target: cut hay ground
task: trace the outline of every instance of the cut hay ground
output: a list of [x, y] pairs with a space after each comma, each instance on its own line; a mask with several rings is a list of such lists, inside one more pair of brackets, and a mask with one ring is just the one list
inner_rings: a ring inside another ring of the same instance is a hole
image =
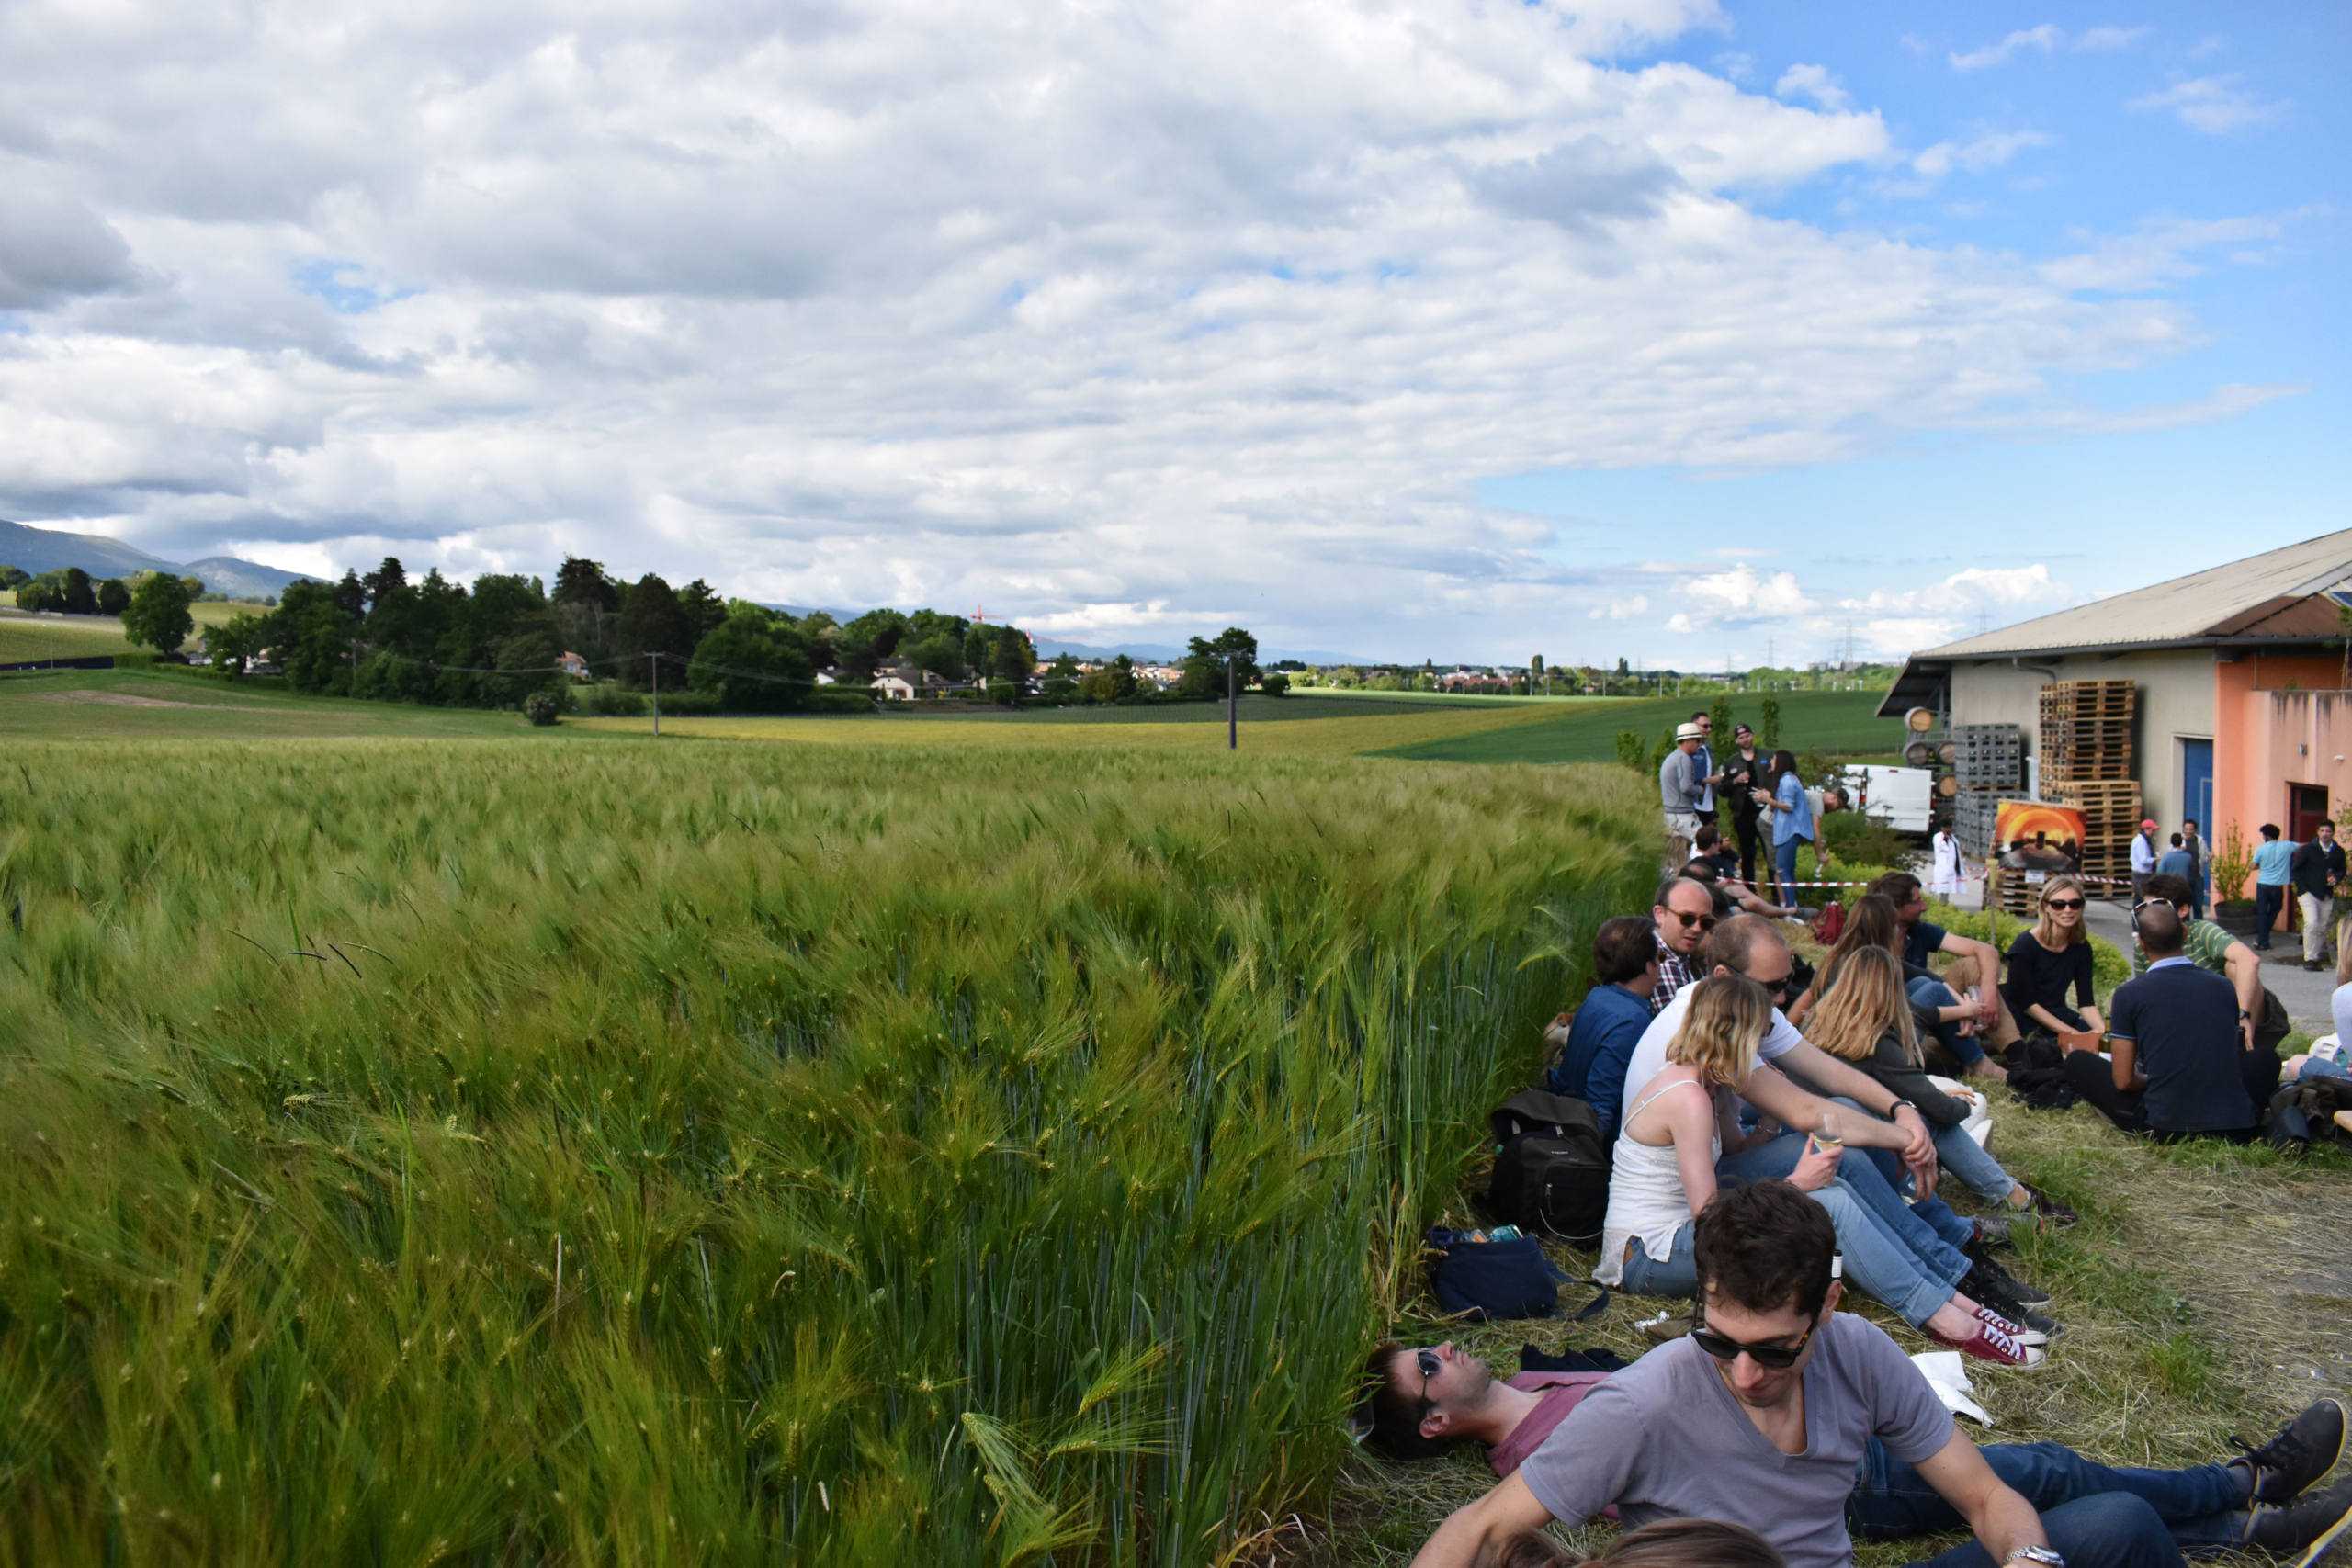
[[[2352, 1232], [2342, 1221], [2350, 1158], [2324, 1150], [2299, 1161], [2211, 1143], [2166, 1148], [2126, 1137], [2085, 1106], [2054, 1114], [1997, 1105], [1992, 1147], [2014, 1174], [2059, 1194], [2084, 1215], [2076, 1229], [2023, 1242], [2010, 1267], [2052, 1292], [2066, 1334], [2041, 1371], [1971, 1371], [1995, 1427], [1963, 1427], [1977, 1442], [2057, 1440], [2112, 1465], [2186, 1466], [2231, 1457], [2233, 1433], [2259, 1441], [2313, 1398], [2352, 1395], [2346, 1324], [2352, 1315]], [[1329, 1563], [1400, 1568], [1446, 1514], [1492, 1485], [1493, 1473], [1474, 1451], [1434, 1463], [1397, 1466], [1362, 1453], [1345, 1472], [1329, 1534], [1315, 1550]], [[1450, 1338], [1487, 1357], [1501, 1376], [1516, 1371], [1519, 1346], [1530, 1342], [1547, 1351], [1606, 1345], [1631, 1359], [1648, 1347], [1634, 1325], [1668, 1304], [1618, 1293], [1601, 1316], [1584, 1324], [1541, 1320], [1464, 1329], [1438, 1320], [1426, 1295], [1396, 1325], [1408, 1344]], [[1909, 1563], [1962, 1538], [1860, 1545], [1860, 1565]], [[1936, 1348], [1872, 1303], [1856, 1304], [1913, 1353]], [[1589, 1276], [1596, 1257], [1559, 1247], [1554, 1255], [1570, 1272]], [[1590, 1547], [1612, 1533], [1601, 1525], [1563, 1538]], [[1589, 1288], [1564, 1288], [1569, 1311], [1589, 1299]], [[1948, 1195], [1963, 1213], [1983, 1210], [1963, 1191]]]

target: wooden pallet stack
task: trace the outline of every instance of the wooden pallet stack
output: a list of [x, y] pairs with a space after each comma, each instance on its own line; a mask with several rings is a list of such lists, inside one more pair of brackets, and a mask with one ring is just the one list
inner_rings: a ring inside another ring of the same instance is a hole
[[2136, 687], [2128, 680], [2060, 682], [2042, 686], [2039, 696], [2041, 783], [2120, 782], [2135, 778], [2133, 728], [2136, 713]]
[[[2130, 847], [2142, 814], [2141, 790], [2135, 769], [2136, 685], [2128, 680], [2060, 682], [2043, 685], [2039, 695], [2041, 799], [2080, 811], [2086, 825], [2080, 862], [2090, 893], [2117, 893], [2130, 887]], [[2002, 876], [1996, 892], [2005, 911], [2031, 915], [2037, 893], [2019, 877]]]
[[2086, 823], [2081, 863], [2085, 876], [2109, 887], [2131, 886], [2130, 847], [2143, 816], [2140, 784], [2134, 779], [2060, 782], [2043, 784], [2041, 794], [2046, 802], [2079, 810]]

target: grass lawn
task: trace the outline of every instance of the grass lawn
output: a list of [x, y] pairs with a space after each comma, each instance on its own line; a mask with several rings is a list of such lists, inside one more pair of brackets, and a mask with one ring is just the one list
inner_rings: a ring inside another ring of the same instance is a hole
[[0, 738], [59, 739], [144, 737], [163, 739], [319, 739], [367, 737], [445, 738], [582, 737], [585, 732], [570, 725], [534, 730], [514, 714], [469, 709], [447, 709], [311, 697], [232, 684], [203, 675], [131, 671], [0, 673]]
[[[1998, 1098], [1991, 1147], [2013, 1174], [2060, 1195], [2084, 1215], [2077, 1229], [2022, 1240], [2007, 1266], [2054, 1294], [2048, 1311], [2069, 1328], [2037, 1371], [1971, 1370], [1976, 1397], [1997, 1425], [1962, 1424], [1978, 1443], [2058, 1440], [2109, 1464], [2177, 1468], [2233, 1458], [2233, 1433], [2259, 1442], [2312, 1399], [2352, 1393], [2343, 1330], [2352, 1308], [2352, 1237], [2338, 1218], [2352, 1159], [2328, 1149], [2295, 1160], [2211, 1142], [2165, 1148], [2125, 1136], [2084, 1105], [2064, 1112], [2030, 1111]], [[1394, 1465], [1362, 1452], [1345, 1472], [1326, 1544], [1330, 1561], [1370, 1568], [1400, 1568], [1443, 1517], [1496, 1481], [1476, 1449], [1439, 1461]], [[1395, 1332], [1408, 1346], [1450, 1339], [1487, 1358], [1499, 1377], [1515, 1372], [1521, 1343], [1552, 1352], [1604, 1346], [1633, 1360], [1648, 1345], [1634, 1325], [1671, 1304], [1618, 1293], [1603, 1314], [1587, 1324], [1537, 1319], [1476, 1327], [1440, 1320], [1426, 1295], [1411, 1303]], [[1863, 1567], [1920, 1561], [1963, 1538], [1857, 1544]], [[1847, 1300], [1893, 1334], [1907, 1353], [1938, 1348], [1877, 1305]], [[1580, 1280], [1596, 1265], [1594, 1255], [1555, 1247], [1554, 1258]], [[1602, 1525], [1562, 1536], [1589, 1550], [1614, 1532]], [[1567, 1312], [1591, 1299], [1589, 1287], [1563, 1287]], [[1946, 1194], [1962, 1212], [1984, 1210], [1965, 1192]], [[1452, 1224], [1479, 1224], [1464, 1206]], [[2224, 1562], [2268, 1562], [2258, 1555]]]
[[[1996, 1425], [1961, 1424], [1977, 1443], [2058, 1441], [2110, 1466], [2185, 1467], [2234, 1458], [2233, 1433], [2259, 1442], [2315, 1398], [2352, 1398], [2352, 1356], [2343, 1335], [2352, 1306], [2352, 1235], [2339, 1220], [2352, 1156], [2323, 1143], [2301, 1157], [2208, 1141], [2165, 1147], [2124, 1134], [2085, 1104], [2059, 1113], [2029, 1110], [1996, 1090], [1989, 1148], [2013, 1176], [2053, 1193], [2081, 1213], [2079, 1227], [2021, 1238], [2006, 1266], [2054, 1296], [2043, 1311], [2067, 1326], [2043, 1369], [2018, 1372], [1970, 1367], [1975, 1397]], [[1438, 1461], [1396, 1465], [1361, 1450], [1343, 1475], [1322, 1550], [1329, 1561], [1356, 1568], [1401, 1568], [1447, 1513], [1482, 1494], [1496, 1479], [1476, 1449]], [[1649, 1347], [1635, 1325], [1682, 1304], [1616, 1292], [1607, 1311], [1588, 1323], [1532, 1319], [1476, 1327], [1445, 1320], [1426, 1292], [1406, 1303], [1394, 1336], [1408, 1346], [1449, 1339], [1487, 1359], [1498, 1377], [1514, 1373], [1522, 1343], [1548, 1352], [1605, 1346], [1632, 1361]], [[1920, 1561], [1965, 1538], [1856, 1543], [1860, 1568]], [[1849, 1292], [1846, 1304], [1887, 1329], [1907, 1353], [1939, 1348], [1873, 1302]], [[1598, 1266], [1596, 1254], [1554, 1246], [1553, 1258], [1578, 1280]], [[1960, 1213], [1991, 1213], [1991, 1207], [1950, 1180], [1939, 1193]], [[1589, 1551], [1606, 1542], [1615, 1527], [1604, 1524], [1559, 1535]], [[1463, 1194], [1445, 1224], [1485, 1225]], [[1592, 1297], [1589, 1286], [1563, 1288], [1565, 1311], [1579, 1310]], [[2204, 1560], [2253, 1565], [2272, 1561], [2258, 1554]], [[1822, 949], [1801, 938], [1796, 946], [1818, 964]], [[2307, 1043], [2290, 1035], [2281, 1055]]]
[[[50, 657], [81, 657], [111, 655], [132, 651], [117, 616], [60, 616], [0, 610], [0, 664]], [[266, 615], [269, 608], [255, 603], [217, 601], [194, 603], [188, 606], [197, 628], [185, 647], [209, 628], [223, 625], [239, 615]], [[12, 591], [6, 596], [10, 605], [15, 602]]]
[[[1221, 708], [1210, 713], [1204, 705], [1186, 705], [1183, 710], [1114, 710], [1171, 716], [1162, 722], [1091, 719], [1076, 711], [961, 718], [906, 716], [664, 718], [662, 735], [844, 745], [872, 745], [930, 748], [1098, 750], [1127, 751], [1209, 751], [1225, 750], [1227, 739]], [[1305, 716], [1286, 710], [1292, 699], [1261, 700], [1265, 707], [1284, 709], [1274, 722], [1244, 705], [1238, 749], [1251, 753], [1335, 756], [1374, 752], [1414, 742], [1447, 740], [1492, 727], [1526, 723], [1530, 716], [1523, 712], [1467, 712], [1391, 707], [1346, 716]], [[650, 718], [568, 718], [565, 727], [623, 735], [650, 733]]]
[[[1615, 735], [1628, 728], [1653, 743], [1666, 726], [1713, 702], [1696, 698], [1589, 699], [1573, 705], [1532, 699], [1521, 723], [1414, 740], [1385, 750], [1379, 754], [1422, 761], [1550, 763], [1613, 761]], [[1781, 744], [1795, 751], [1815, 750], [1837, 754], [1883, 752], [1901, 744], [1900, 722], [1874, 717], [1883, 692], [1799, 692], [1774, 694], [1780, 706]], [[1731, 705], [1735, 721], [1758, 722], [1762, 695], [1735, 697]], [[1729, 747], [1727, 735], [1716, 742], [1719, 756]]]

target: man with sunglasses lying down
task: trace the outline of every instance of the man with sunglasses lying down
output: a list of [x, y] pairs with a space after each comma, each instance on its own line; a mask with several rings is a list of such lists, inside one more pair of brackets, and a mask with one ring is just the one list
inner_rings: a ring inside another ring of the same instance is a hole
[[[1414, 1560], [1415, 1568], [1471, 1568], [1512, 1537], [1556, 1519], [1578, 1525], [1613, 1504], [1628, 1529], [1667, 1517], [1736, 1519], [1756, 1529], [1797, 1568], [1848, 1568], [1853, 1557], [1849, 1528], [1879, 1539], [1968, 1528], [1977, 1539], [1931, 1560], [1937, 1568], [2040, 1563], [2146, 1568], [2180, 1563], [2182, 1550], [2257, 1545], [2274, 1551], [2321, 1551], [2352, 1522], [2352, 1482], [2283, 1506], [2335, 1467], [2344, 1441], [2344, 1410], [2332, 1399], [2314, 1404], [2268, 1444], [2237, 1461], [2184, 1472], [2107, 1471], [2052, 1443], [1978, 1450], [1957, 1427], [1918, 1371], [1874, 1324], [1838, 1312], [1834, 1230], [1826, 1213], [1788, 1183], [1773, 1180], [1722, 1193], [1699, 1219], [1695, 1242], [1701, 1313], [1694, 1330], [1613, 1375], [1568, 1374], [1567, 1392], [1496, 1388], [1482, 1364], [1443, 1348], [1377, 1358], [1395, 1445], [1476, 1438], [1491, 1443], [1501, 1484], [1449, 1517]], [[1385, 1421], [1375, 1392], [1375, 1432]]]

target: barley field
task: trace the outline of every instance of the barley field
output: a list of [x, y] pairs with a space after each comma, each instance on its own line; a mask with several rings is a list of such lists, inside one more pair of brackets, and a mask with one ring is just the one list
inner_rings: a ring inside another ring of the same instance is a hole
[[524, 739], [423, 741], [12, 740], [0, 774], [0, 1560], [28, 1563], [1236, 1563], [1329, 1495], [1363, 1347], [1414, 1291], [1416, 1232], [1456, 1190], [1489, 1105], [1525, 1077], [1599, 918], [1646, 897], [1645, 783], [1618, 769], [1468, 769], [1248, 755], [542, 742]]

